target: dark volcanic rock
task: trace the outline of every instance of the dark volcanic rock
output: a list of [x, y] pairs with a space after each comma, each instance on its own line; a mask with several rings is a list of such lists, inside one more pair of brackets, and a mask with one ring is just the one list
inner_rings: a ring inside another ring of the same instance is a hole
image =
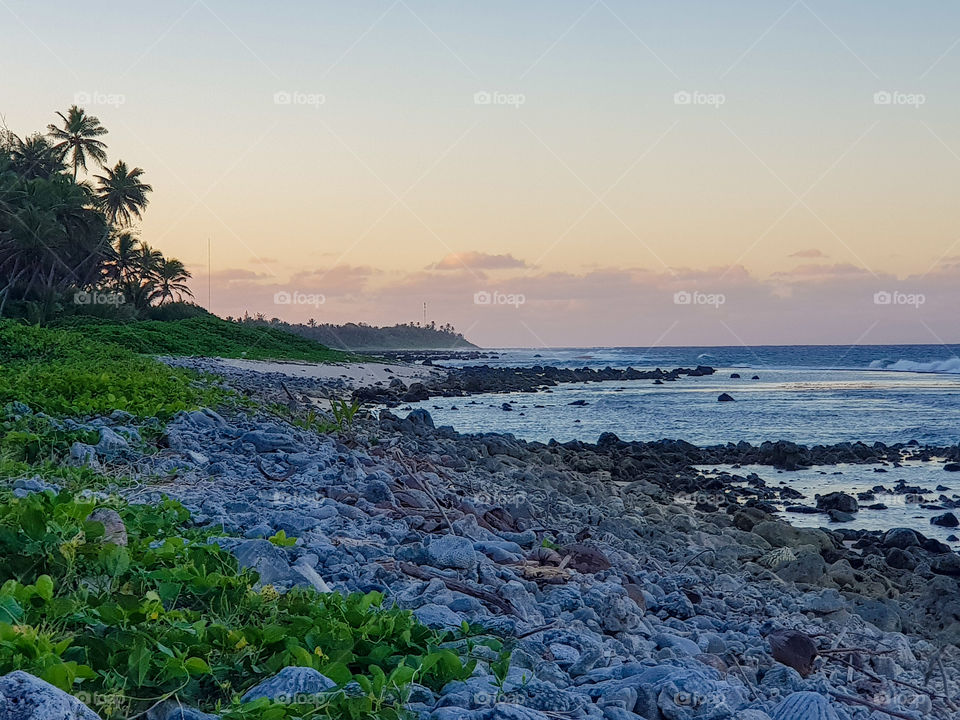
[[856, 513], [859, 509], [859, 505], [855, 497], [842, 492], [835, 492], [817, 497], [816, 507], [822, 510], [837, 510], [846, 513]]
[[956, 516], [952, 512], [948, 512], [941, 515], [936, 516], [930, 519], [930, 523], [937, 526], [955, 528], [960, 526], [960, 522]]
[[734, 398], [727, 393], [723, 393], [718, 396], [718, 402], [733, 402]]

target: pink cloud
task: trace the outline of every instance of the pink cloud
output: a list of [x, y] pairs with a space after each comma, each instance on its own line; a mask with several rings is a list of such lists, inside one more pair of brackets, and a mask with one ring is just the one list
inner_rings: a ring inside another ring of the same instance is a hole
[[492, 254], [474, 251], [449, 254], [436, 263], [429, 266], [429, 269], [444, 270], [458, 270], [462, 269], [483, 270], [516, 269], [529, 267], [525, 262], [509, 254]]
[[817, 248], [806, 249], [800, 250], [789, 255], [789, 257], [804, 258], [823, 258], [828, 256]]

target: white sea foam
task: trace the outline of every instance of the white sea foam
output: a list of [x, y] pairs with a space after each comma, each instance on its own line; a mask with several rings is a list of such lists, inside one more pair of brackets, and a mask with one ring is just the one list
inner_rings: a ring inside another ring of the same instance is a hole
[[948, 359], [925, 362], [909, 360], [899, 360], [893, 361], [886, 359], [872, 361], [869, 366], [872, 369], [879, 369], [890, 371], [925, 373], [937, 373], [960, 374], [960, 357], [953, 357]]

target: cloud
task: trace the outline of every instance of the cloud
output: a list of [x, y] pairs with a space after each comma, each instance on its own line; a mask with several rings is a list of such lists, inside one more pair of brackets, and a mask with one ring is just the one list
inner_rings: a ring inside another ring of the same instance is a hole
[[[227, 272], [233, 279], [213, 277], [213, 311], [224, 316], [263, 313], [297, 323], [312, 317], [323, 323], [363, 322], [385, 325], [421, 320], [426, 302], [428, 320], [455, 325], [467, 338], [483, 346], [589, 346], [821, 344], [938, 342], [937, 337], [956, 341], [955, 309], [960, 303], [960, 267], [940, 266], [936, 272], [899, 278], [892, 274], [875, 275], [852, 264], [810, 263], [772, 276], [758, 276], [739, 266], [700, 269], [676, 268], [669, 271], [638, 267], [603, 267], [579, 272], [518, 270], [488, 275], [463, 271], [437, 272], [428, 268], [409, 273], [387, 272], [371, 267], [340, 266], [325, 270], [302, 271], [287, 279]], [[926, 302], [920, 307], [875, 303], [876, 293], [923, 293]], [[324, 296], [320, 304], [278, 304], [274, 294], [294, 292]], [[524, 297], [522, 303], [477, 302], [475, 295]], [[193, 280], [202, 297], [206, 297], [206, 277]]]
[[492, 254], [474, 251], [449, 254], [436, 263], [429, 266], [428, 269], [443, 270], [459, 270], [467, 268], [474, 270], [517, 269], [530, 267], [525, 262], [509, 254]]
[[800, 250], [789, 255], [789, 257], [804, 258], [823, 258], [828, 256], [817, 248], [809, 248], [807, 249]]

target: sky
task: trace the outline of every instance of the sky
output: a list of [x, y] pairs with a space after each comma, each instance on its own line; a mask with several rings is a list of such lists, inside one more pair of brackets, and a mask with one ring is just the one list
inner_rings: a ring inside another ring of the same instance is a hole
[[0, 0], [4, 47], [0, 61], [0, 116], [18, 135], [41, 129], [76, 102], [106, 125], [110, 159], [142, 167], [155, 192], [138, 231], [144, 240], [188, 264], [196, 300], [221, 316], [261, 313], [291, 321], [397, 323], [423, 320], [449, 323], [483, 346], [517, 346], [949, 343], [960, 341], [960, 233], [956, 195], [960, 170], [960, 5], [948, 2], [784, 0], [645, 2], [634, 0], [358, 0], [343, 2], [172, 0], [148, 5], [103, 1], [93, 9], [71, 3]]

